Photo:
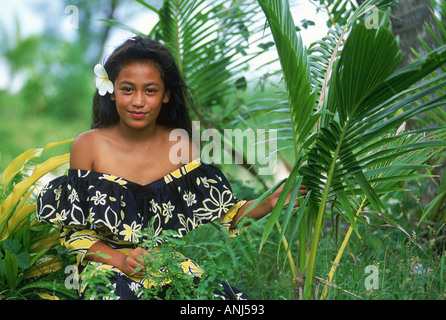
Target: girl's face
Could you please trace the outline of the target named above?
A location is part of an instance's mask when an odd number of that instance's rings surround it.
[[[165,89],[164,83],[158,70],[153,61],[148,60],[141,62],[132,62],[123,68],[114,82],[114,92],[111,96],[111,100],[115,102],[120,119],[120,123],[134,129],[143,129],[149,127],[154,127],[157,118],[163,103],[168,103],[170,96],[170,92]]]

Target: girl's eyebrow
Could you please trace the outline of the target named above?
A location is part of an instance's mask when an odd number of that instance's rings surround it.
[[[122,80],[124,81],[120,81],[118,85],[124,85],[122,84],[132,85],[130,86],[136,85],[132,82],[127,80]],[[151,81],[153,82],[148,82],[143,85],[145,86],[160,86],[160,84],[156,82],[155,82]]]

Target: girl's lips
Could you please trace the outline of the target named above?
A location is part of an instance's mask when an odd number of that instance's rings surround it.
[[[143,118],[146,114],[146,113],[130,112],[130,115],[134,118],[139,119]]]

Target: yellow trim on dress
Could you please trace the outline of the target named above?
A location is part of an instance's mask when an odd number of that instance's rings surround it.
[[[171,173],[167,174],[164,178],[165,182],[168,183],[172,182],[175,178],[179,178],[183,176],[201,165],[201,161],[199,157],[189,163],[184,165]]]

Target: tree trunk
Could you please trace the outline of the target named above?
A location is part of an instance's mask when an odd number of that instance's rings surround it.
[[[391,21],[392,23],[392,30],[395,35],[399,35],[400,39],[400,47],[403,55],[402,66],[409,64],[415,57],[411,50],[413,49],[420,54],[426,54],[427,52],[420,41],[421,37],[432,48],[437,47],[425,24],[427,23],[430,27],[435,27],[435,22],[433,16],[433,10],[430,4],[430,0],[402,0],[392,7]]]

